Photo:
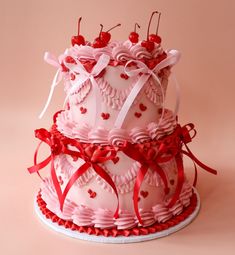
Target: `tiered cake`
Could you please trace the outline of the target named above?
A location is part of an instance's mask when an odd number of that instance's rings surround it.
[[[79,34],[72,38],[72,47],[68,49],[57,59],[47,52],[44,60],[58,68],[44,112],[49,104],[55,86],[63,79],[66,96],[64,110],[57,112],[54,117],[54,123],[50,131],[39,129],[35,131],[36,137],[51,147],[51,154],[47,159],[39,163],[37,161],[38,148],[35,154],[34,166],[29,169],[30,173],[38,172],[46,166],[50,164],[50,175],[43,180],[37,200],[42,213],[50,220],[72,231],[88,233],[90,235],[118,237],[140,236],[158,232],[176,225],[188,218],[194,211],[198,201],[191,185],[185,177],[182,159],[183,154],[189,156],[193,161],[212,173],[216,172],[204,165],[192,154],[187,145],[195,134],[193,125],[189,124],[182,127],[177,123],[176,112],[165,108],[164,104],[168,82],[172,67],[178,62],[180,55],[177,50],[162,50],[161,39],[158,34],[148,34],[147,40],[139,41],[139,37],[136,31],[131,33],[128,40],[124,42],[111,41],[111,33],[102,31],[92,44]],[[186,149],[181,149],[184,144]]]

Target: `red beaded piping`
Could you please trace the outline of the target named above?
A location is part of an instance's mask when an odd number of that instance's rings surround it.
[[[71,221],[67,220],[64,220],[60,218],[48,209],[46,207],[46,203],[41,196],[41,192],[39,192],[37,196],[37,203],[39,208],[44,216],[48,219],[57,224],[73,231],[77,231],[80,233],[86,233],[90,235],[94,235],[99,236],[99,235],[107,237],[110,236],[114,237],[119,236],[123,236],[127,237],[131,235],[146,235],[158,232],[167,229],[176,225],[183,221],[193,213],[197,205],[198,200],[196,195],[194,192],[190,201],[190,205],[186,208],[184,210],[180,215],[175,216],[169,220],[164,223],[156,223],[150,226],[146,227],[135,227],[131,229],[119,230],[116,228],[104,229],[96,228],[91,226],[87,227],[82,226],[78,226]]]

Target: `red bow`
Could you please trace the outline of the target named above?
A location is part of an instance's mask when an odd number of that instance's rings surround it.
[[[164,171],[159,165],[160,163],[164,163],[174,158],[176,161],[178,174],[177,175],[177,184],[175,192],[168,205],[168,207],[172,207],[176,202],[179,198],[182,188],[184,181],[184,171],[182,158],[182,154],[186,155],[192,159],[195,167],[195,177],[193,185],[196,186],[197,176],[197,171],[196,164],[212,174],[217,174],[217,171],[207,166],[198,160],[193,154],[186,144],[192,141],[196,134],[196,130],[194,129],[194,125],[191,123],[181,127],[179,124],[176,129],[172,134],[167,136],[156,142],[158,149],[157,154],[153,153],[148,153],[152,151],[147,149],[147,154],[140,150],[141,146],[143,147],[146,145],[139,145],[128,143],[121,149],[125,154],[134,160],[139,162],[141,166],[137,174],[136,181],[135,181],[133,197],[134,208],[137,218],[142,225],[142,220],[139,213],[138,204],[138,197],[140,188],[146,174],[149,168],[157,172],[162,179],[165,187],[165,193],[168,193],[169,191],[167,179]],[[184,144],[186,151],[181,148]],[[192,136],[190,134],[191,130],[194,132]]]
[[[44,129],[39,129],[35,131],[35,136],[41,140],[41,141],[36,150],[34,157],[34,166],[28,168],[29,173],[33,173],[37,172],[40,177],[39,171],[45,167],[51,162],[51,176],[60,204],[61,212],[63,209],[63,205],[69,191],[78,178],[82,175],[91,167],[93,168],[95,172],[111,186],[114,191],[118,201],[117,208],[113,217],[118,218],[119,204],[118,193],[115,185],[112,179],[106,172],[98,163],[103,163],[109,160],[113,160],[116,156],[116,151],[108,147],[100,147],[95,145],[89,144],[83,146],[77,141],[73,139],[65,138],[61,141],[55,136],[51,133]],[[71,156],[75,161],[79,158],[85,161],[74,173],[69,180],[63,192],[62,192],[56,173],[54,166],[54,162],[55,156],[60,155],[58,154],[63,153]],[[43,141],[50,146],[51,150],[51,155],[41,162],[37,164],[37,156],[39,148]],[[74,151],[67,149],[68,145],[75,146],[79,151]]]
[[[133,196],[134,209],[137,217],[140,223],[142,224],[142,220],[140,215],[139,213],[138,204],[138,200],[139,192],[141,185],[148,170],[150,168],[158,173],[162,180],[165,186],[165,193],[167,194],[169,191],[166,174],[165,173],[158,163],[164,163],[163,162],[169,161],[169,157],[161,158],[160,162],[158,162],[158,159],[160,159],[159,155],[162,155],[165,150],[165,147],[161,147],[155,160],[153,160],[154,155],[154,151],[153,150],[151,154],[151,149],[147,154],[142,151],[139,150],[138,145],[136,146],[135,144],[127,143],[122,149],[122,150],[126,155],[134,160],[140,162],[141,166],[137,174],[137,175],[134,187]]]

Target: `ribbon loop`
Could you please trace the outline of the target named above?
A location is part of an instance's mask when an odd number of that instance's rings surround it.
[[[118,128],[121,128],[129,110],[133,103],[136,98],[150,77],[153,77],[157,83],[157,84],[160,88],[162,99],[162,111],[159,123],[160,124],[163,119],[164,113],[164,108],[165,96],[163,88],[160,80],[157,75],[158,72],[162,69],[168,66],[171,66],[177,63],[180,57],[180,53],[175,50],[171,50],[167,52],[167,58],[163,60],[152,69],[149,69],[147,65],[144,63],[138,60],[131,60],[127,62],[124,68],[124,72],[130,77],[133,77],[141,74],[140,78],[138,80],[132,89],[129,95],[123,105],[119,113],[115,122],[114,126]],[[138,67],[134,69],[128,69],[128,67],[131,63],[135,63]],[[177,106],[176,106],[178,109],[178,100],[177,102]]]

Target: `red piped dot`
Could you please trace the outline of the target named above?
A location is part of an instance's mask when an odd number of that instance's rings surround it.
[[[104,120],[106,120],[110,118],[110,114],[108,113],[102,113],[101,116]]]
[[[134,116],[135,114],[135,117],[139,118],[143,115],[141,113],[137,112],[135,112]]]
[[[81,114],[85,114],[87,111],[87,109],[83,107],[80,107],[80,110]]]
[[[142,102],[141,104],[140,102],[139,107],[141,111],[146,111],[147,109],[147,108]]]
[[[121,73],[120,76],[121,78],[127,80],[129,77],[127,74]]]
[[[90,198],[95,198],[97,194],[97,193],[93,191],[90,189],[88,189],[88,192],[90,196]]]
[[[174,185],[175,182],[174,179],[171,179],[170,182],[171,185]]]
[[[70,78],[71,80],[75,80],[76,77],[75,74],[71,73]]]

